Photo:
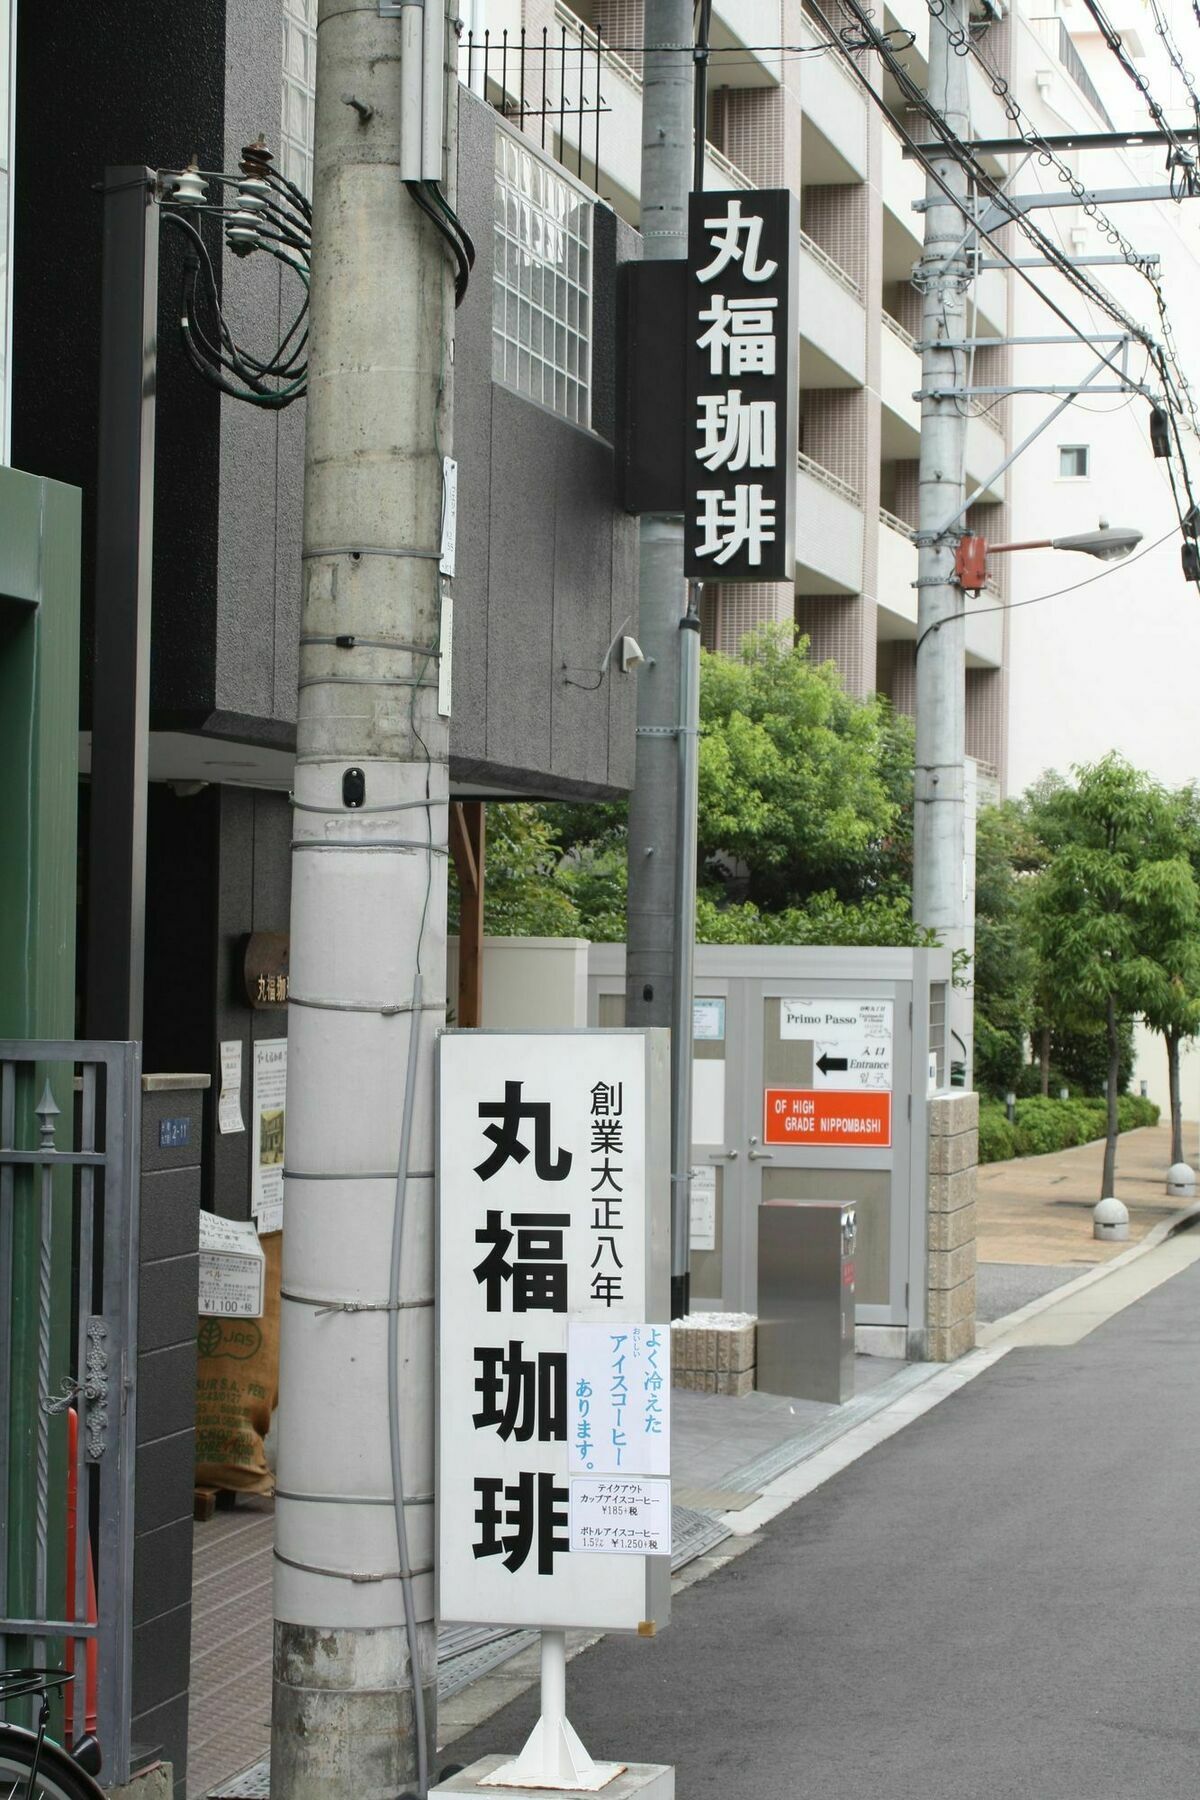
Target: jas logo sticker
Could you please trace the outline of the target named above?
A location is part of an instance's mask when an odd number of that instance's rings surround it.
[[[200,1325],[197,1342],[199,1355],[209,1358],[223,1357],[235,1360],[246,1360],[258,1353],[262,1345],[261,1327],[253,1320],[224,1320],[217,1318],[205,1318]]]

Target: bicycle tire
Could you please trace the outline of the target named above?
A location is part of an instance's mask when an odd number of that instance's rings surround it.
[[[43,1741],[34,1790],[35,1800],[105,1800],[102,1790],[60,1747],[48,1741]],[[24,1800],[36,1745],[36,1736],[21,1728],[0,1723],[0,1800]]]

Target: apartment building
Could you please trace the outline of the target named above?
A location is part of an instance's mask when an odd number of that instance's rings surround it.
[[[1099,573],[1106,566],[1044,550],[1008,558],[1012,613],[1010,629],[1010,787],[1018,792],[1051,768],[1063,773],[1114,748],[1171,786],[1200,778],[1200,732],[1194,700],[1194,672],[1200,659],[1200,611],[1195,588],[1183,580],[1167,464],[1151,454],[1148,401],[1112,393],[1084,395],[1014,465],[1011,490],[1021,538],[1036,539],[1095,528],[1100,518],[1139,529],[1148,548],[1132,562],[1109,565],[1101,580],[1041,603],[1037,597]],[[1017,97],[1028,116],[1044,132],[1144,131],[1151,123],[1144,101],[1101,38],[1081,0],[1067,0],[1052,17],[1020,19],[1016,27]],[[1111,205],[1106,212],[1137,252],[1161,257],[1161,280],[1180,363],[1195,382],[1200,363],[1195,297],[1200,286],[1200,200]],[[1137,66],[1177,127],[1196,123],[1189,97],[1139,0],[1107,8]],[[1103,190],[1164,187],[1166,151],[1161,147],[1085,152],[1071,160],[1090,185]],[[1073,257],[1117,254],[1100,224],[1074,206],[1040,212],[1041,223]],[[1154,293],[1143,277],[1115,262],[1086,270],[1138,321],[1163,334]],[[1022,349],[1021,380],[1060,381],[1094,367],[1098,354],[1078,344]],[[1037,272],[1038,283],[1088,330],[1118,334],[1121,328],[1061,279]],[[1062,329],[1024,283],[1014,285],[1014,331],[1028,336]],[[1051,409],[1052,399],[1023,397],[1013,403],[1015,433],[1021,438]],[[1025,193],[1062,191],[1056,172],[1033,161],[1022,170],[1017,185]],[[1188,9],[1178,8],[1175,28],[1186,53],[1195,42],[1195,23]],[[1200,445],[1190,427],[1184,434],[1193,468],[1200,468]],[[1139,378],[1146,358],[1134,348],[1129,355],[1130,374]],[[1120,345],[1099,346],[1119,356]]]
[[[708,647],[735,652],[745,634],[765,622],[794,621],[809,636],[814,657],[836,660],[851,693],[884,692],[902,712],[913,709],[917,602],[915,549],[908,534],[917,521],[920,301],[910,277],[921,250],[922,171],[903,154],[902,129],[922,135],[873,55],[862,59],[863,72],[882,89],[890,111],[881,113],[834,50],[820,50],[826,34],[800,0],[717,0],[713,15],[706,180],[711,187],[788,186],[800,196],[800,435],[795,582],[705,587],[703,624]],[[637,222],[642,0],[578,0],[582,20],[558,0],[550,24],[571,42],[603,43],[601,88],[605,105],[595,145],[583,134],[598,190],[627,220]],[[1002,780],[1006,756],[1006,617],[996,608],[1000,586],[975,602],[967,626],[967,747],[993,791]],[[1007,407],[973,405],[967,445],[967,480],[985,489],[969,520],[972,528],[997,541],[1007,533],[1007,488],[995,471],[1008,452]],[[488,0],[486,19],[477,7],[472,19],[475,36],[539,42],[544,20],[532,1]],[[930,16],[924,0],[899,0],[878,15],[883,26],[913,34],[905,60],[916,81],[925,80]],[[977,334],[1004,336],[1009,320],[1008,278],[991,271],[974,285]],[[978,131],[1000,136],[1006,129],[1003,111],[979,68],[970,69],[973,118]],[[978,21],[997,66],[1008,67],[1011,26]],[[1006,365],[1006,352],[985,350],[975,357],[976,380],[993,385]],[[825,14],[839,30],[850,18],[832,1]]]

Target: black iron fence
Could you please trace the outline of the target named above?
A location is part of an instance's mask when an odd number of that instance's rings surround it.
[[[584,25],[560,25],[552,30],[468,34],[460,43],[460,76],[464,83],[581,179],[598,188],[601,154],[601,118],[613,110],[601,81],[624,81],[638,91],[641,78]]]

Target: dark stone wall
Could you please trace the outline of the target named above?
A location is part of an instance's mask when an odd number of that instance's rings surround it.
[[[636,635],[638,615],[638,522],[622,512],[616,495],[614,374],[617,258],[633,252],[637,241],[601,203],[594,212],[593,430],[585,430],[492,380],[493,199],[497,114],[468,92],[459,90],[458,207],[478,251],[470,288],[456,319],[454,453],[459,462],[458,576],[454,584],[454,682],[450,773],[460,782],[554,796],[608,797],[627,789],[632,782],[636,684],[612,665],[601,680],[599,668],[618,628]]]
[[[132,1740],[138,1762],[158,1755],[172,1763],[177,1800],[186,1792],[186,1771],[191,1615],[198,1254],[204,1091],[195,1085],[161,1087],[153,1076],[144,1077],[142,1103],[138,1336],[136,1374],[137,1425],[132,1664]],[[161,1143],[162,1121],[187,1119],[187,1144],[176,1146]]]
[[[184,165],[195,152],[207,166],[219,166],[224,150],[225,0],[108,0],[85,8],[66,0],[40,0],[18,9],[14,222],[12,399],[14,464],[79,486],[83,493],[84,715],[87,719],[95,527],[102,225],[101,183],[106,165]],[[177,235],[164,226],[159,323],[154,585],[159,624],[152,646],[153,707],[205,712],[212,704],[210,659],[205,651],[215,632],[217,521],[220,493],[219,397],[196,381],[178,345],[177,323],[181,246]],[[186,633],[169,628],[172,614],[189,621]]]
[[[613,464],[617,258],[637,253],[637,239],[600,203],[594,218],[593,430],[582,430],[491,381],[495,113],[465,92],[460,99],[459,206],[480,254],[457,324],[455,438],[460,474],[451,755],[455,779],[503,793],[611,797],[631,782],[635,681],[613,669],[597,684],[600,661],[619,626],[637,632],[636,524],[617,503]],[[80,9],[58,0],[20,8],[14,216],[14,459],[28,470],[77,484],[84,493],[84,720],[87,724],[98,407],[102,201],[95,189],[107,165],[181,166],[195,153],[205,167],[235,168],[242,145],[262,131],[279,141],[280,23],[276,0],[246,7],[223,0],[138,0]],[[240,742],[288,747],[294,740],[303,466],[303,403],[276,415],[220,397],[191,370],[178,341],[183,238],[164,211],[161,226],[151,706],[152,729],[208,732]],[[211,233],[233,331],[266,350],[296,306],[298,283],[269,258],[231,259]]]

